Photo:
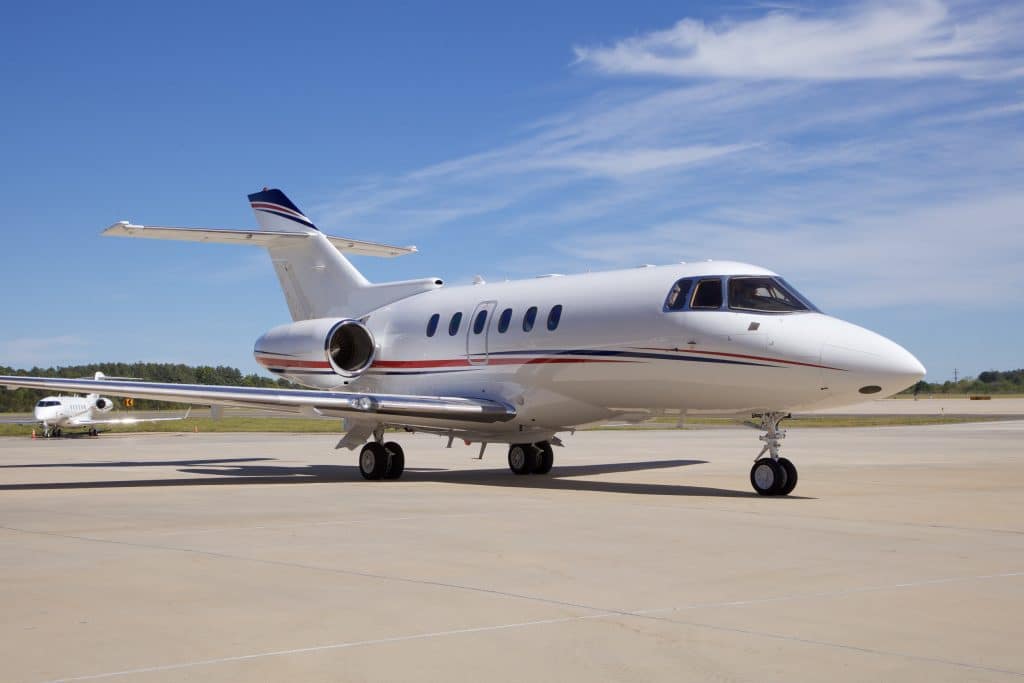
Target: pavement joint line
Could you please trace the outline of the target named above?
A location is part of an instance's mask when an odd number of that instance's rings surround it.
[[[915,661],[951,666],[965,669],[1010,675],[1024,678],[1024,672],[959,661],[895,651],[889,651],[842,643],[806,638],[798,636],[697,622],[645,615],[633,614],[643,618],[652,619],[669,623],[722,632],[753,636],[808,645],[812,645],[880,656],[893,657]]]
[[[480,633],[562,623],[613,616],[622,616],[617,613],[601,613],[495,625],[448,630],[357,641],[352,641],[284,650],[280,650],[162,665],[55,679],[50,679],[46,683],[64,683],[169,671],[205,666],[246,661],[269,657],[304,654],[364,646],[405,642],[433,638]]]
[[[629,616],[629,611],[597,607],[579,603],[504,591],[483,587],[459,584],[435,580],[390,575],[358,570],[290,562],[192,548],[168,546],[53,532],[27,530],[9,526],[1,525],[0,529],[32,535],[37,535],[161,551],[189,553],[214,558],[256,563],[265,565],[307,570],[372,579],[383,581],[435,587],[529,601],[555,606],[586,610],[593,612],[606,612]]]
[[[584,604],[485,588],[424,579],[419,579],[241,556],[201,550],[38,531],[32,531],[6,526],[0,528],[16,532],[166,551],[195,553],[206,556],[333,573],[390,581],[438,587],[492,595],[590,611],[592,614],[553,619],[394,637],[245,655],[78,677],[58,679],[52,683],[95,679],[249,660],[253,659],[385,643],[550,624],[611,617],[630,617],[711,630],[766,638],[875,655],[895,657],[956,667],[1024,677],[1024,672],[1002,669],[964,662],[811,639],[795,636],[670,618],[657,613],[705,607],[721,607],[813,597],[829,597],[828,593],[819,593],[707,604],[703,605],[653,609],[636,611],[601,608]],[[951,577],[839,591],[835,595],[843,595],[874,590],[909,588],[960,581],[983,580],[1024,576],[1024,571],[964,577]]]
[[[296,655],[376,645],[541,626],[562,624],[613,617],[639,618],[685,626],[831,648],[878,656],[893,657],[974,670],[1024,677],[1022,672],[945,659],[805,638],[789,635],[653,616],[659,612],[706,607],[720,607],[762,603],[800,598],[847,594],[875,590],[883,590],[964,581],[1024,576],[1024,572],[1009,572],[998,574],[947,578],[854,589],[830,593],[822,592],[773,598],[700,604],[680,607],[633,611],[604,611],[593,614],[440,631],[330,644],[223,657],[56,679],[52,679],[46,683],[64,683],[170,671],[191,668],[248,661],[270,657]]]
[[[632,610],[631,614],[642,615],[649,615],[702,609],[712,607],[746,606],[806,599],[842,597],[861,594],[945,584],[1006,578],[1024,577],[1024,571],[1015,571],[993,574],[940,578],[889,584],[885,584],[830,591],[823,591],[803,593],[793,593],[770,597],[741,600],[691,604],[673,607]]]
[[[885,519],[881,520],[871,520],[863,518],[809,515],[773,511],[770,516],[795,520],[812,521],[828,521],[848,523],[863,523],[882,524],[895,527],[900,526],[916,529],[932,529],[957,531],[969,533],[987,533],[1013,535],[1024,535],[1024,530],[991,528],[983,527],[967,527],[917,522],[909,522]],[[640,505],[645,509],[674,511],[679,510],[710,513],[719,513],[762,517],[765,513],[761,510],[746,510],[722,508],[711,509],[706,507],[675,505]]]
[[[188,529],[159,532],[146,532],[151,536],[166,536],[259,530],[268,530],[323,526],[375,524],[383,522],[408,521],[413,520],[421,521],[425,519],[471,517],[479,517],[480,513],[451,513],[429,514],[411,515],[396,517],[386,517],[370,519],[357,519],[327,520],[301,523],[273,524],[231,527]]]

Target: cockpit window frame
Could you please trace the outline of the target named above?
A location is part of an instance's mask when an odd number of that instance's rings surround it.
[[[719,311],[726,310],[727,306],[727,289],[725,280],[725,276],[699,276],[694,278],[694,283],[691,289],[687,303],[686,310],[695,311]],[[721,301],[718,307],[711,307],[705,306],[695,307],[693,303],[702,283],[718,281],[720,289]]]
[[[776,275],[760,274],[738,274],[728,276],[724,291],[727,306],[728,310],[749,314],[770,315],[786,315],[816,312],[821,312],[782,278]],[[770,310],[736,305],[733,300],[733,281],[745,279],[765,279],[773,281],[775,285],[805,308],[802,309],[780,310]]]
[[[693,288],[694,281],[698,278],[690,277],[684,277],[676,281],[672,286],[666,296],[663,306],[663,312],[680,312],[688,309],[689,301],[689,296]]]

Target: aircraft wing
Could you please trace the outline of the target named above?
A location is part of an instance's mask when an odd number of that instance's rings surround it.
[[[40,420],[29,418],[18,418],[14,419],[0,419],[0,424],[23,425],[36,425],[40,424]]]
[[[329,416],[350,417],[402,424],[413,424],[415,419],[443,419],[477,423],[505,422],[514,418],[516,413],[512,406],[492,400],[455,397],[399,395],[249,387],[142,382],[104,379],[100,380],[31,377],[21,376],[0,376],[0,386],[64,391],[71,393],[100,393],[115,396],[204,405],[217,405],[297,413],[312,416]]]
[[[188,418],[191,411],[191,406],[185,415],[176,417],[126,417],[90,420],[77,420],[76,425],[92,426],[97,425],[129,425],[147,422],[174,421],[180,421]]]

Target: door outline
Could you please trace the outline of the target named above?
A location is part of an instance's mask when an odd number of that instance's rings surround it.
[[[489,334],[497,304],[496,300],[482,301],[475,307],[468,321],[466,336],[466,355],[470,365],[487,365],[489,360]],[[473,330],[476,318],[481,310],[487,310],[487,318],[484,330],[476,335]]]

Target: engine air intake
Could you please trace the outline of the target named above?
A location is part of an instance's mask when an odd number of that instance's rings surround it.
[[[375,346],[373,338],[368,329],[360,322],[353,320],[342,320],[332,327],[327,336],[326,343],[327,358],[335,372],[342,376],[353,377],[360,375],[373,363],[375,352]]]

